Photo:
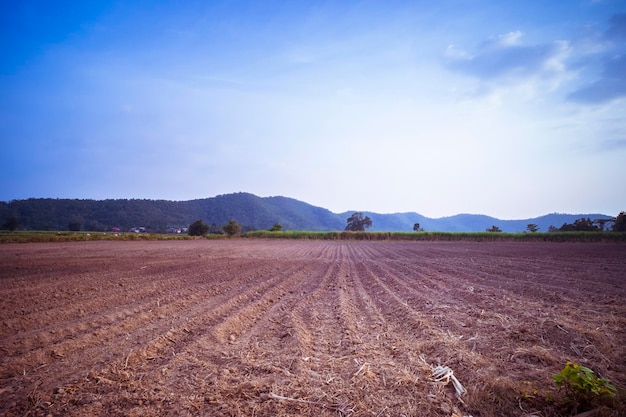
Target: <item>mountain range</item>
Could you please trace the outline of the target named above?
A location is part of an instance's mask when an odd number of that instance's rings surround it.
[[[244,230],[268,229],[278,222],[284,230],[332,231],[345,229],[347,219],[353,212],[336,213],[295,199],[281,196],[261,197],[248,193],[240,192],[201,199],[181,201],[132,199],[86,200],[78,199],[40,199],[34,198],[0,203],[0,226],[10,218],[17,219],[20,229],[31,230],[67,230],[71,223],[83,230],[110,230],[114,227],[125,229],[141,226],[153,231],[164,231],[171,227],[184,227],[199,219],[205,223],[219,228],[233,219],[243,226]],[[608,219],[613,217],[605,214],[566,214],[554,213],[534,218],[515,220],[503,220],[480,214],[462,214],[439,218],[429,218],[414,212],[387,214],[361,211],[372,220],[371,231],[412,231],[417,222],[425,231],[462,232],[481,232],[496,225],[504,232],[524,232],[530,223],[536,224],[540,231],[547,231],[550,226],[559,227],[566,223],[572,223],[579,218]]]

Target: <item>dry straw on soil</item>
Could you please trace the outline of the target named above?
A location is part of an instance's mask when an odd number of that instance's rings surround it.
[[[562,416],[576,413],[555,388],[551,378],[569,359],[589,367],[618,387],[618,397],[594,403],[596,417],[625,415],[626,347],[626,248],[625,244],[488,242],[375,242],[238,239],[219,241],[114,241],[0,245],[0,288],[2,323],[0,330],[0,414],[11,416],[157,415],[266,416]],[[432,374],[438,365],[449,368],[467,392],[458,394],[451,379]]]

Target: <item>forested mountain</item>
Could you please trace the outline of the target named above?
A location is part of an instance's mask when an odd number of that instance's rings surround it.
[[[336,213],[288,197],[260,197],[247,193],[234,193],[203,199],[182,201],[127,199],[93,200],[65,199],[31,199],[0,202],[0,227],[10,219],[17,220],[19,229],[30,230],[67,230],[71,228],[92,231],[103,231],[118,228],[124,231],[134,227],[143,227],[151,231],[162,232],[171,227],[186,227],[199,219],[216,230],[233,219],[243,226],[243,230],[268,229],[279,222],[284,230],[313,230],[317,231],[344,230],[347,218],[354,212]],[[515,220],[502,220],[483,215],[462,214],[434,219],[414,213],[381,214],[363,211],[364,215],[369,216],[373,222],[372,231],[412,231],[416,222],[426,231],[480,232],[495,225],[505,232],[524,232],[529,223],[537,224],[539,231],[547,231],[550,226],[559,227],[580,218],[603,219],[612,217],[601,214],[551,214],[533,219]]]
[[[8,203],[0,203],[0,225],[4,224],[8,218],[17,218],[20,229],[33,230],[66,230],[71,229],[70,225],[79,226],[81,230],[95,231],[110,230],[115,227],[125,230],[135,227],[143,227],[152,231],[165,231],[171,227],[185,227],[199,219],[215,228],[219,228],[233,219],[243,226],[245,230],[266,229],[279,222],[285,230],[341,230],[346,225],[339,216],[327,210],[285,197],[271,197],[263,198],[247,193],[236,193],[204,199],[181,201],[125,199],[104,200],[52,199],[39,199],[15,200]]]

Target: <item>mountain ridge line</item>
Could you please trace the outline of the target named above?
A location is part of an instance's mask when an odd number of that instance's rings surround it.
[[[71,222],[81,225],[81,230],[109,230],[114,227],[123,229],[139,226],[158,231],[174,226],[187,226],[198,219],[215,227],[221,227],[233,218],[247,230],[266,229],[277,223],[281,224],[284,230],[332,231],[344,229],[348,215],[358,211],[371,218],[373,224],[370,231],[412,231],[417,222],[425,231],[456,232],[481,232],[495,225],[505,232],[524,232],[530,223],[538,225],[539,231],[547,231],[550,226],[560,227],[563,223],[571,223],[579,218],[610,219],[614,216],[598,213],[571,214],[565,213],[552,213],[532,218],[508,220],[481,214],[464,213],[436,218],[427,217],[416,212],[379,213],[362,210],[349,211],[338,213],[290,197],[278,196],[260,197],[245,191],[198,199],[180,201],[159,199],[86,199],[32,198],[0,203],[0,225],[10,217],[16,217],[23,230],[66,230]]]

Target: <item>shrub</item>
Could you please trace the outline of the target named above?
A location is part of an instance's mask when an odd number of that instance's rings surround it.
[[[566,400],[566,405],[570,406],[574,412],[583,411],[586,409],[590,409],[601,399],[607,397],[614,397],[616,394],[616,389],[606,378],[598,378],[591,369],[568,361],[559,374],[552,375],[557,388],[565,390]]]
[[[241,225],[239,224],[234,220],[230,220],[228,224],[226,224],[223,228],[224,232],[230,237],[240,234],[242,229]]]
[[[197,221],[191,224],[188,229],[188,234],[191,236],[202,236],[208,233],[209,229],[209,226],[203,223],[202,220],[197,220]]]

